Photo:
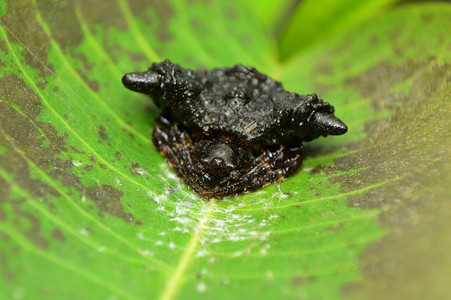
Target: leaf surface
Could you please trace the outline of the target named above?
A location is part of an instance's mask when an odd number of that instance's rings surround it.
[[[338,299],[342,297],[404,296],[432,285],[436,299],[446,294],[445,282],[424,276],[432,271],[439,278],[445,277],[448,260],[430,261],[425,254],[450,249],[443,236],[450,221],[443,180],[449,172],[450,33],[451,7],[447,4],[400,5],[365,21],[356,17],[363,25],[348,31],[334,31],[305,49],[290,48],[291,58],[281,63],[278,58],[278,43],[270,27],[283,8],[271,14],[261,8],[254,11],[248,1],[239,2],[223,1],[97,1],[90,3],[71,1],[0,1],[0,240],[0,298],[61,299],[73,298],[88,299],[252,299]],[[167,58],[189,68],[214,68],[243,62],[282,81],[286,89],[304,94],[315,92],[335,106],[337,115],[351,128],[346,135],[309,142],[301,171],[283,182],[249,194],[231,197],[221,201],[205,201],[190,191],[176,176],[152,144],[150,138],[158,110],[149,99],[124,89],[119,79],[126,72],[144,70],[153,62]],[[390,274],[389,262],[402,266]],[[408,264],[426,258],[427,265]],[[329,21],[324,28],[333,28],[334,20]],[[440,247],[430,246],[436,240]]]

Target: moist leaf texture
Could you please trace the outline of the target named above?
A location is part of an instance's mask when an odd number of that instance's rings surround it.
[[[433,299],[449,296],[446,279],[451,268],[449,239],[444,238],[450,225],[449,190],[445,182],[449,172],[450,120],[449,111],[451,46],[450,41],[451,5],[444,3],[421,3],[389,6],[366,1],[334,18],[315,20],[327,30],[316,37],[296,19],[303,15],[302,6],[285,0],[277,10],[272,3],[254,10],[252,1],[92,1],[0,1],[0,298],[5,299],[241,299],[270,299],[413,298],[425,293]],[[350,127],[347,135],[322,139],[306,144],[306,155],[300,172],[285,181],[248,194],[208,202],[191,191],[175,175],[149,139],[159,110],[145,97],[128,91],[120,84],[123,73],[145,70],[150,64],[168,58],[190,69],[224,67],[239,63],[250,65],[282,82],[287,90],[305,94],[314,92],[335,106],[337,115]],[[324,15],[333,15],[338,6],[322,5]],[[294,37],[307,41],[300,46]],[[368,13],[377,6],[378,14]]]

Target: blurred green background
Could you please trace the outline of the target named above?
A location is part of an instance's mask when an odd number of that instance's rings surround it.
[[[449,114],[451,42],[451,5],[445,1],[258,1],[184,0],[156,1],[0,0],[0,299],[446,299],[450,297],[451,265],[449,163],[450,131]],[[150,64],[167,58],[188,68],[215,68],[239,63],[250,65],[282,82],[286,89],[303,94],[314,92],[335,106],[337,115],[350,126],[347,135],[308,142],[302,169],[294,176],[253,193],[231,197],[221,201],[206,201],[190,191],[176,176],[149,140],[158,110],[147,98],[124,89],[119,79],[125,72],[145,70]]]

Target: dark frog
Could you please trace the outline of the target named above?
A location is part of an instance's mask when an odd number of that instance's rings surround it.
[[[154,63],[147,72],[126,74],[122,79],[123,84],[131,90],[150,95],[162,112],[157,118],[157,124],[153,133],[154,144],[188,186],[203,197],[221,198],[226,195],[241,193],[257,189],[293,174],[299,169],[302,161],[302,142],[329,135],[340,135],[347,132],[347,126],[335,116],[333,106],[318,98],[316,94],[302,95],[285,91],[280,83],[260,73],[253,67],[248,67],[238,64],[230,68],[218,68],[211,71],[198,71],[185,69],[166,60],[161,63]]]

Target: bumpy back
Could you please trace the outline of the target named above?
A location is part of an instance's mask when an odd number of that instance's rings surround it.
[[[238,64],[231,68],[220,68],[209,71],[195,71],[183,68],[167,60],[161,63],[154,63],[147,72],[126,74],[123,79],[124,85],[133,90],[149,94],[167,117],[189,129],[199,131],[203,134],[209,134],[217,132],[227,132],[249,142],[261,145],[298,144],[304,140],[311,140],[321,135],[336,134],[343,134],[347,129],[345,125],[333,115],[334,109],[330,104],[324,102],[314,94],[303,96],[285,91],[280,83],[260,73],[252,67],[248,67]]]

